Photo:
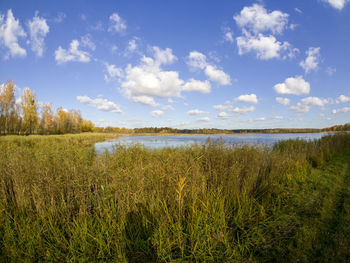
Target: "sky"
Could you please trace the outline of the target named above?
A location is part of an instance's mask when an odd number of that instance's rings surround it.
[[[0,84],[12,79],[16,85],[16,95],[19,102],[23,89],[28,88],[35,92],[39,102],[52,102],[53,108],[75,109],[80,110],[84,119],[92,120],[96,126],[109,126],[133,128],[142,127],[202,128],[238,129],[253,128],[321,128],[350,122],[350,0],[308,0],[280,1],[276,0],[250,1],[213,0],[173,1],[152,0],[118,1],[52,1],[40,0],[34,1],[0,0]]]

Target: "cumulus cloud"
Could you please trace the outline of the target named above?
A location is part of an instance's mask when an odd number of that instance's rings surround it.
[[[190,51],[188,58],[187,63],[190,68],[194,69],[194,70],[198,68],[201,69],[205,69],[205,68],[207,65],[206,56],[203,54],[197,51],[192,51],[191,53]]]
[[[166,105],[161,108],[164,110],[175,110],[173,106],[169,105]]]
[[[81,37],[81,45],[82,47],[86,47],[92,50],[93,52],[96,48],[96,46],[93,42],[91,38],[91,36],[92,35],[88,34]]]
[[[329,4],[334,8],[340,10],[342,10],[344,8],[345,4],[349,2],[349,0],[322,0],[325,2]]]
[[[196,119],[196,122],[210,122],[210,118],[208,117],[204,117]]]
[[[191,116],[196,115],[207,114],[208,112],[203,111],[196,109],[192,110],[191,110],[186,113],[189,115],[193,115]]]
[[[162,117],[164,114],[164,112],[160,110],[155,110],[151,112],[152,117],[159,118],[157,117]]]
[[[309,112],[312,106],[316,106],[321,107],[330,102],[326,99],[321,99],[317,97],[306,97],[308,98],[304,98],[294,106],[291,106],[291,109],[300,113],[305,113]]]
[[[216,117],[222,119],[226,119],[231,117],[229,114],[223,111],[224,112],[220,112]]]
[[[235,99],[236,101],[241,102],[249,103],[253,104],[257,104],[258,102],[258,100],[256,94],[244,94],[246,95],[241,95]]]
[[[113,102],[106,99],[100,98],[93,99],[87,96],[77,96],[77,99],[80,103],[95,107],[96,109],[107,112],[120,113],[122,112],[119,106],[117,105]]]
[[[262,5],[256,4],[251,5],[253,6],[245,7],[241,10],[240,14],[234,16],[233,18],[236,22],[239,27],[248,29],[256,34],[262,32],[269,32],[281,34],[286,27],[288,23],[288,14],[277,10],[273,11],[269,13]]]
[[[7,13],[6,20],[4,19],[5,17],[6,16],[0,13],[0,44],[1,44],[8,48],[9,52],[5,56],[6,59],[10,57],[10,56],[15,57],[22,57],[26,56],[26,50],[20,46],[18,42],[18,38],[22,37],[26,37],[26,34],[19,22],[19,20],[16,20],[14,17],[11,9],[9,9]]]
[[[224,37],[224,41],[231,42],[229,43],[234,43],[234,38],[233,33],[231,29],[232,28],[226,27],[223,28]]]
[[[276,40],[276,38],[272,35],[266,36],[262,35],[264,34],[252,35],[246,31],[243,35],[236,38],[238,47],[238,52],[240,56],[246,53],[252,52],[256,53],[256,58],[263,60],[267,60],[275,58],[280,58],[284,59],[288,57],[294,57],[296,52],[299,50],[293,49],[289,43],[285,41],[282,43]]]
[[[144,56],[140,59],[140,64],[136,66],[128,65],[124,71],[125,73],[123,78],[121,81],[121,86],[124,93],[130,100],[152,106],[156,106],[158,105],[153,98],[176,97],[181,97],[181,91],[192,91],[204,93],[210,92],[210,83],[207,81],[202,81],[191,79],[187,82],[186,82],[179,78],[179,73],[176,71],[166,71],[162,69],[162,65],[170,64],[177,60],[176,56],[172,54],[172,50],[168,48],[163,50],[157,47],[152,47],[153,58]]]
[[[31,48],[33,52],[35,52],[37,56],[41,57],[43,55],[44,47],[45,47],[44,40],[46,36],[49,32],[49,27],[47,24],[45,19],[37,16],[37,14],[36,13],[32,20],[29,21],[28,24],[30,39],[29,43],[31,44]]]
[[[281,97],[276,97],[275,100],[279,103],[283,105],[289,105],[290,103],[290,99]]]
[[[211,64],[207,62],[206,57],[205,55],[197,51],[191,51],[187,59],[187,63],[190,68],[194,70],[196,69],[200,69],[204,70],[205,75],[212,81],[218,83],[223,86],[232,84],[231,83],[230,76],[223,71],[219,69],[214,65],[211,65]]]
[[[111,80],[116,80],[117,78],[121,78],[123,75],[123,70],[120,68],[116,67],[116,65],[112,64],[105,63],[105,67],[106,67],[107,74],[104,75],[104,78],[106,82],[113,81]]]
[[[301,77],[303,76],[297,76],[295,77],[290,77],[286,79],[284,83],[279,83],[274,86],[274,89],[277,93],[282,94],[289,94],[298,95],[305,94],[309,94],[310,90],[310,84]]]
[[[212,107],[216,110],[223,111],[227,110],[228,111],[232,111],[233,107],[231,103],[230,102],[226,102],[228,103],[225,103],[225,105],[220,105],[222,104],[216,105],[215,105]]]
[[[55,58],[58,64],[60,64],[72,61],[85,63],[90,62],[90,55],[89,53],[85,51],[79,50],[79,46],[80,44],[78,40],[72,40],[72,41],[68,50],[64,49],[60,46],[58,48],[55,52]]]
[[[120,33],[125,31],[127,27],[126,24],[126,22],[115,12],[109,17],[110,23],[108,30],[110,32],[116,32]]]
[[[242,35],[236,38],[239,56],[250,52],[256,53],[257,59],[266,60],[277,58],[282,58],[282,59],[295,57],[295,53],[300,50],[291,47],[293,46],[287,41],[281,42],[276,39],[275,34],[281,34],[288,26],[288,14],[277,10],[269,12],[261,5],[257,4],[250,6],[244,7],[239,14],[234,16],[233,18],[236,22],[238,27],[242,29]]]
[[[305,60],[301,61],[299,65],[304,69],[305,73],[309,73],[311,71],[317,71],[318,69],[318,65],[320,61],[320,47],[310,47],[306,52],[307,58],[306,56]]]
[[[340,95],[336,100],[336,102],[337,104],[342,103],[350,102],[350,96],[342,95]]]
[[[124,54],[124,55],[128,55],[134,52],[137,48],[137,42],[136,44],[137,38],[135,38],[130,40],[129,40],[126,50]]]
[[[241,107],[243,108],[236,107],[232,109],[232,113],[233,112],[237,115],[242,115],[250,113],[248,112],[253,112],[255,109],[256,108],[252,106],[250,107]]]
[[[162,49],[156,46],[153,46],[152,49],[154,53],[155,62],[156,60],[159,64],[163,64],[165,65],[175,63],[173,62],[177,61],[177,57],[173,54],[171,49],[170,48]]]
[[[190,79],[188,82],[187,81],[183,87],[183,90],[186,91],[195,91],[203,93],[203,94],[210,93],[211,87],[211,86],[209,81],[201,81],[193,79]]]
[[[207,65],[204,72],[205,72],[206,75],[211,81],[219,83],[219,84],[224,86],[226,85],[231,85],[230,76],[223,71],[219,69],[216,68],[216,66],[208,65]]]
[[[332,112],[334,114],[345,113],[350,112],[350,107],[345,107],[341,109],[333,109]]]

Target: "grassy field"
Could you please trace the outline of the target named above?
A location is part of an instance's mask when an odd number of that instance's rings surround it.
[[[293,140],[279,142],[272,149],[248,146],[230,148],[219,142],[174,149],[149,150],[136,146],[127,149],[120,146],[115,153],[96,156],[92,143],[107,139],[106,134],[88,134],[82,135],[39,136],[14,136],[0,137],[0,262],[239,262],[346,262],[350,254],[350,135],[337,134],[312,142]]]

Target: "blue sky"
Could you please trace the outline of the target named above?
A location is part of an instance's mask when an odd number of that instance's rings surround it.
[[[40,102],[52,102],[54,108],[79,109],[85,119],[93,120],[97,126],[139,127],[212,128],[238,129],[242,128],[313,127],[318,128],[350,122],[350,4],[348,0],[242,1],[160,1],[31,1],[1,0],[0,5],[0,84],[11,78],[17,86],[17,97],[26,86],[35,91]]]

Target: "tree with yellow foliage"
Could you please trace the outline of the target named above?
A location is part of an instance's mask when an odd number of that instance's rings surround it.
[[[25,134],[33,134],[36,130],[38,126],[39,119],[39,115],[37,110],[38,108],[38,102],[37,102],[35,93],[33,92],[28,88],[26,88],[23,93],[22,98],[21,107],[22,105],[23,118],[23,122]]]

